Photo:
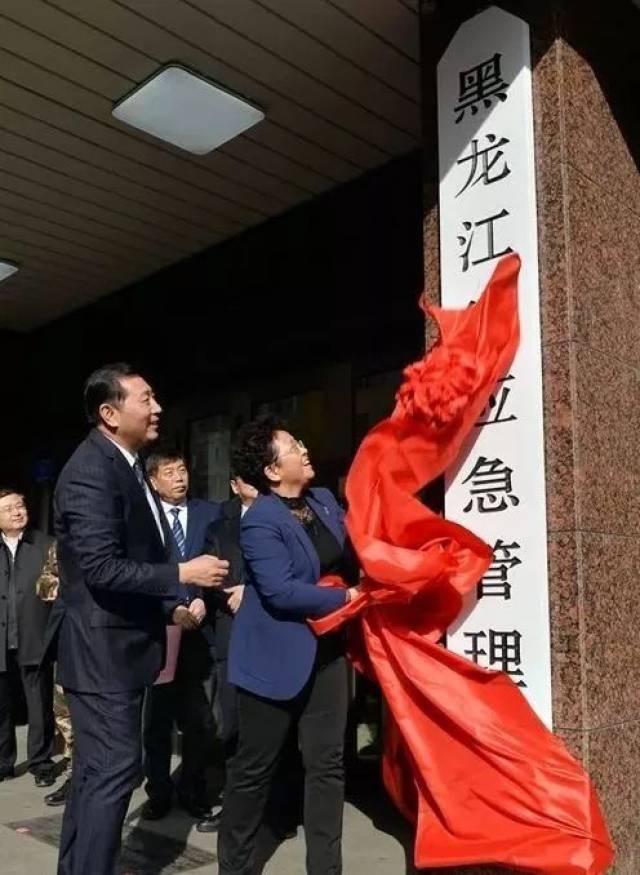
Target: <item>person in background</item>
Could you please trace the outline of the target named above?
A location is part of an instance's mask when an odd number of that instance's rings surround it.
[[[16,741],[13,714],[14,699],[22,686],[27,707],[28,721],[27,751],[29,768],[38,787],[49,787],[55,782],[54,764],[52,758],[55,734],[53,707],[53,670],[50,664],[38,670],[46,645],[46,632],[51,606],[38,598],[36,584],[46,562],[52,537],[29,527],[29,517],[24,497],[20,491],[12,487],[2,487],[0,493],[0,781],[13,776],[16,757]]]
[[[316,638],[306,620],[322,617],[351,601],[355,590],[317,586],[321,576],[346,571],[345,532],[342,510],[330,490],[309,488],[315,474],[306,448],[273,417],[262,417],[244,426],[238,433],[234,454],[235,471],[244,481],[255,485],[260,494],[241,520],[240,545],[247,569],[244,597],[233,622],[229,651],[228,680],[236,686],[239,726],[237,750],[230,763],[218,839],[219,875],[246,875],[254,863],[256,838],[263,819],[271,782],[290,730],[295,726],[305,769],[304,824],[307,847],[307,872],[313,875],[337,875],[342,871],[341,845],[344,786],[343,752],[348,700],[348,678],[341,633]]]
[[[179,562],[171,559],[160,508],[147,479],[140,456],[141,449],[157,439],[161,409],[148,382],[124,362],[99,367],[86,381],[83,400],[91,430],[62,469],[54,494],[54,524],[60,570],[60,591],[53,605],[48,631],[48,655],[52,658],[57,648],[58,680],[65,690],[74,729],[74,763],[70,797],[64,810],[57,875],[113,875],[116,870],[122,828],[132,792],[141,780],[141,716],[144,688],[154,682],[165,662],[167,618],[190,629],[194,623],[187,584],[218,587],[226,577],[226,564],[209,555]]]
[[[212,816],[207,796],[205,770],[215,731],[205,684],[213,668],[208,641],[201,626],[205,616],[205,606],[200,589],[193,586],[190,593],[189,610],[194,620],[194,629],[167,626],[169,648],[167,665],[154,685],[147,690],[143,722],[144,771],[148,800],[142,808],[141,818],[154,821],[165,816],[173,805],[174,787],[171,777],[171,761],[173,728],[176,724],[182,732],[182,765],[176,793],[179,805],[198,820],[205,821]],[[205,552],[204,543],[208,527],[219,516],[218,506],[208,501],[188,497],[189,475],[184,456],[178,449],[161,446],[153,449],[146,459],[146,469],[152,485],[159,499],[166,522],[172,556],[177,561],[188,560]]]
[[[66,766],[63,774],[64,780],[62,784],[51,793],[44,797],[45,805],[52,807],[65,805],[68,798],[71,784],[73,753],[73,731],[70,715],[63,688],[56,683],[54,689],[53,709],[56,729],[63,742],[63,760]],[[47,560],[37,581],[36,590],[38,597],[43,601],[49,603],[56,601],[59,590],[59,574],[56,545],[54,541],[49,548]]]
[[[208,527],[202,551],[228,560],[229,572],[225,589],[205,593],[206,615],[205,628],[208,627],[215,669],[215,679],[213,699],[213,709],[217,734],[222,743],[225,771],[234,753],[237,742],[238,724],[235,687],[227,681],[227,657],[233,618],[240,606],[244,590],[245,574],[244,562],[240,548],[240,521],[258,495],[257,489],[234,475],[229,482],[234,497],[220,505],[220,517]],[[198,832],[212,832],[218,829],[221,815],[219,811],[196,824]]]

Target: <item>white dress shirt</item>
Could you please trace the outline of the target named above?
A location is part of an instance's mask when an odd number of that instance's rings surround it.
[[[11,553],[14,560],[16,554],[17,548],[23,536],[22,531],[17,538],[9,538],[2,532],[2,538],[5,544]]]
[[[165,542],[165,537],[161,522],[158,506],[152,494],[145,477],[144,486],[144,490],[152,513],[158,529],[163,545]],[[108,438],[120,451],[132,469],[138,458],[132,454],[118,443],[110,438]]]

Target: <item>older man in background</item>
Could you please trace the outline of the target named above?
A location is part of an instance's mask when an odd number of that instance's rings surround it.
[[[51,664],[37,671],[45,649],[45,633],[51,606],[37,597],[37,582],[45,564],[52,541],[51,537],[29,526],[29,518],[24,496],[14,487],[0,487],[0,781],[13,776],[16,757],[15,714],[17,701],[23,692],[27,708],[28,726],[27,747],[28,767],[39,787],[51,786],[55,780],[52,756],[55,731],[53,707],[53,676]]]
[[[165,668],[153,686],[148,689],[145,700],[143,731],[144,755],[143,765],[148,799],[140,812],[143,819],[156,820],[165,816],[172,807],[174,791],[179,805],[196,819],[207,822],[211,817],[205,775],[206,766],[215,731],[205,684],[213,669],[205,629],[199,628],[205,616],[205,606],[200,588],[190,587],[188,608],[194,620],[192,629],[181,627],[167,627],[168,656]],[[150,481],[159,499],[168,531],[167,541],[172,558],[177,562],[188,560],[203,553],[205,536],[209,526],[219,515],[218,506],[208,501],[189,497],[189,474],[184,455],[176,448],[158,445],[147,457],[146,468]],[[172,740],[174,723],[182,731],[182,766],[176,789],[171,777]]]

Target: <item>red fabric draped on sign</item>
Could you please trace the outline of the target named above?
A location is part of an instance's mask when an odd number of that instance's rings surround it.
[[[348,530],[364,570],[362,592],[346,607],[311,625],[319,635],[352,620],[350,652],[355,666],[380,683],[389,709],[383,763],[384,784],[398,808],[416,823],[415,862],[421,868],[490,862],[546,875],[596,875],[605,871],[614,857],[611,843],[589,776],[535,714],[517,686],[503,673],[486,670],[444,649],[438,642],[460,612],[464,595],[476,585],[491,563],[491,549],[470,532],[427,509],[415,495],[454,462],[497,381],[507,372],[518,346],[517,283],[520,261],[514,254],[501,260],[479,302],[459,312],[428,308],[440,327],[441,340],[421,361],[407,368],[392,416],[375,427],[363,441],[347,478]],[[326,579],[325,585],[340,585],[340,580]]]

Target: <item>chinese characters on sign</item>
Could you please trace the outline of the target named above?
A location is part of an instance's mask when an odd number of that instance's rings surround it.
[[[493,550],[493,562],[478,584],[477,595],[478,599],[488,596],[498,597],[508,601],[511,597],[511,589],[512,585],[508,577],[514,567],[523,564],[517,556],[513,555],[515,551],[520,549],[520,545],[516,541],[506,545],[500,538],[495,544]]]
[[[462,483],[470,483],[470,500],[463,509],[466,514],[474,507],[481,514],[498,512],[506,510],[510,503],[514,506],[519,505],[519,498],[512,492],[512,469],[508,467],[499,459],[489,460],[480,455],[468,476]]]
[[[481,657],[487,657],[489,667],[498,669],[513,677],[522,678],[524,672],[519,668],[521,661],[521,634],[517,630],[509,631],[496,631],[491,628],[488,632],[488,652],[480,646],[479,641],[487,639],[487,635],[484,631],[476,632],[464,632],[465,637],[470,639],[470,649],[464,651],[465,655],[470,656],[477,664]],[[518,686],[525,687],[526,683],[522,680],[517,680]]]
[[[474,138],[471,142],[470,153],[457,160],[457,164],[461,165],[469,162],[468,176],[464,185],[457,194],[456,197],[462,194],[467,188],[480,182],[487,185],[500,181],[511,172],[506,161],[500,163],[496,169],[496,165],[505,156],[500,148],[510,142],[504,137],[499,139],[493,134],[488,134],[486,138],[489,145],[483,149],[478,149],[478,139]]]
[[[440,225],[442,305],[462,309],[477,299],[500,257],[516,251],[523,262],[519,285],[521,344],[514,363],[495,387],[456,468],[446,479],[445,515],[473,531],[493,547],[493,561],[469,597],[462,616],[447,635],[447,646],[486,668],[502,671],[518,684],[543,720],[551,725],[550,661],[544,470],[537,235],[529,31],[525,21],[493,6],[461,25],[438,67],[440,178]]]
[[[508,85],[502,81],[500,73],[500,54],[495,54],[490,60],[460,74],[459,80],[460,92],[458,99],[458,108],[461,112],[455,123],[461,121],[468,107],[473,115],[478,113],[478,103],[482,102],[486,108],[491,107],[491,96],[495,96],[506,102]],[[506,178],[511,172],[502,150],[509,142],[508,138],[490,133],[485,138],[488,145],[479,150],[479,138],[472,138],[469,152],[456,161],[457,166],[469,164],[467,178],[462,188],[457,192],[456,197],[462,195],[469,187],[481,182],[485,185],[495,184]],[[509,245],[497,250],[495,242],[495,223],[510,216],[508,210],[503,208],[497,214],[462,222],[464,232],[458,235],[458,241],[462,249],[461,255],[463,272],[467,272],[470,266],[493,260],[514,251]],[[471,250],[478,228],[482,241],[478,247],[477,258],[472,255]]]
[[[459,75],[459,91],[458,100],[455,110],[456,116],[455,120],[456,124],[462,121],[466,111],[470,110],[471,115],[476,115],[481,104],[486,108],[490,107],[494,98],[502,101],[506,100],[507,84],[502,80],[501,67],[501,53],[495,53],[492,57],[469,69],[461,71]]]
[[[514,379],[510,373],[500,381],[494,392],[490,397],[487,408],[482,415],[487,417],[476,423],[476,427],[483,427],[487,425],[513,421],[518,418],[514,414],[502,416],[504,409],[507,404],[511,389],[503,384]]]

